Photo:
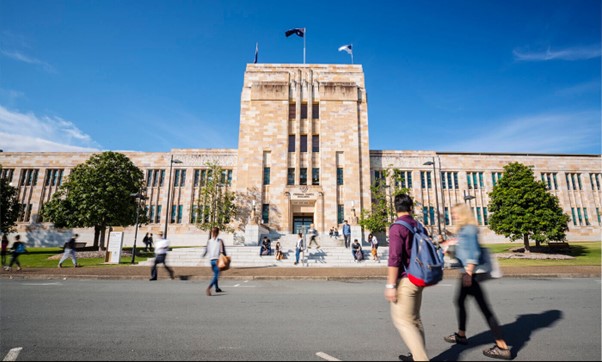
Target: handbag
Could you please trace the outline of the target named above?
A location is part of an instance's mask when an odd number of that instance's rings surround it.
[[[224,271],[230,269],[231,257],[223,254],[220,254],[219,259],[218,257],[217,265],[220,271]]]
[[[481,256],[479,262],[479,264],[475,267],[474,272],[475,276],[478,281],[485,281],[485,280],[501,278],[503,274],[500,267],[496,257],[491,255],[488,248],[481,247]]]

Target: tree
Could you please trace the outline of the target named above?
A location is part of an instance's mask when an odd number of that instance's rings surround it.
[[[19,206],[18,202],[17,189],[9,184],[8,180],[0,176],[0,233],[8,233],[14,231],[19,213]],[[2,174],[2,167],[0,164],[0,175]]]
[[[234,202],[236,196],[235,192],[229,190],[225,172],[219,164],[211,163],[207,163],[208,168],[206,174],[206,179],[201,180],[202,187],[200,188],[196,206],[196,225],[200,230],[208,231],[215,227],[227,232],[233,232],[234,228],[230,224],[232,220],[236,215],[237,209]]]
[[[490,198],[489,208],[491,215],[489,222],[490,228],[497,234],[501,234],[513,241],[523,238],[525,250],[530,252],[529,238],[536,240],[536,247],[547,240],[558,241],[565,240],[568,223],[570,219],[568,215],[564,214],[557,197],[547,191],[545,182],[535,180],[532,169],[522,164],[516,162],[505,165],[503,176],[489,194]]]
[[[409,189],[401,187],[403,179],[400,173],[396,170],[392,174],[390,170],[382,170],[380,178],[375,181],[370,187],[372,198],[371,210],[362,209],[360,215],[359,223],[362,228],[369,230],[374,233],[386,231],[389,226],[396,216],[396,214],[393,203],[395,196],[404,193],[409,193]],[[386,185],[385,181],[390,174],[391,176],[391,185]],[[389,196],[387,196],[387,188],[391,188]]]
[[[73,168],[67,179],[43,208],[42,214],[45,219],[54,223],[56,227],[94,227],[95,231],[94,242],[94,247],[104,249],[105,232],[108,226],[127,226],[135,224],[137,201],[130,195],[139,192],[144,182],[144,174],[139,168],[135,166],[127,156],[115,152],[107,151],[93,156],[84,163]]]

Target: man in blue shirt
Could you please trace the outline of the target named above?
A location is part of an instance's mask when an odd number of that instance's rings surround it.
[[[344,223],[342,229],[343,234],[345,243],[345,247],[348,248],[350,247],[351,231],[350,225],[348,224],[347,220],[344,220]]]

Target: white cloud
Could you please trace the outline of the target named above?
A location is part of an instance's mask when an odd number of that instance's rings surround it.
[[[30,64],[41,66],[44,70],[51,73],[55,73],[56,71],[54,67],[48,63],[32,57],[26,55],[18,51],[9,51],[2,49],[0,53],[6,57],[19,61],[24,62]]]
[[[80,130],[71,122],[55,116],[38,116],[30,112],[26,113],[10,110],[0,105],[0,148],[7,152],[65,152],[88,151],[98,151],[100,147],[91,137]]]
[[[600,149],[601,139],[600,111],[589,111],[587,112],[556,114],[546,114],[521,117],[499,122],[499,124],[469,134],[463,133],[464,137],[451,144],[440,145],[437,149],[460,152],[547,153],[580,153],[580,150],[596,147]]]
[[[553,51],[549,48],[544,51],[531,51],[515,49],[513,50],[513,54],[516,60],[521,61],[538,61],[561,60],[573,61],[580,60],[584,60],[601,57],[602,51],[599,45],[592,45],[590,46],[576,47],[557,50]]]

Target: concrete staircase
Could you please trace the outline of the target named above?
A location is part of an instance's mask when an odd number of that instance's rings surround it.
[[[324,247],[322,242],[320,249],[313,248],[305,251],[304,259],[297,267],[305,266],[314,267],[386,267],[388,256],[388,247],[379,247],[380,263],[372,260],[369,247],[364,246],[365,260],[358,263],[354,261],[351,250],[344,247],[334,246]],[[226,253],[232,257],[232,268],[251,267],[293,267],[295,259],[295,250],[296,238],[287,236],[280,240],[286,259],[276,260],[274,255],[266,256],[259,256],[260,246],[226,246]],[[192,248],[177,248],[168,253],[166,263],[170,266],[194,267],[201,266],[210,266],[210,260],[203,258],[204,247],[194,247]],[[151,258],[139,265],[153,266],[155,259]],[[272,242],[273,249],[276,242]],[[334,239],[330,242],[335,243]]]

